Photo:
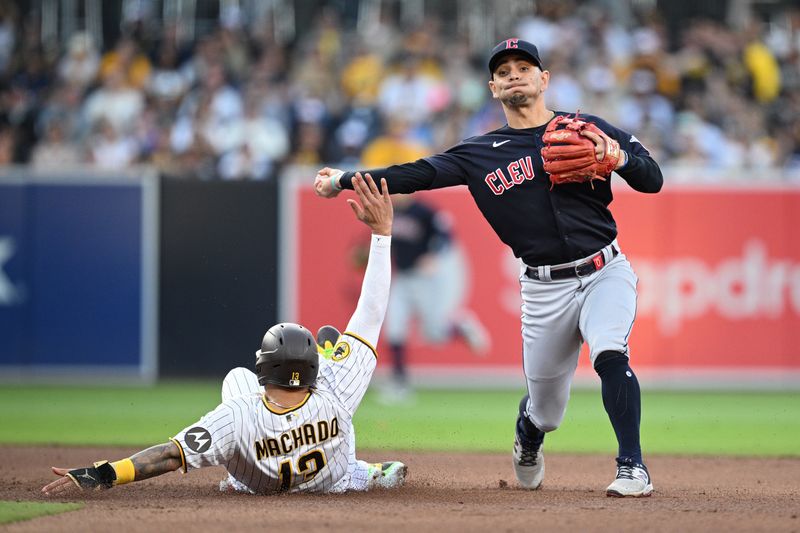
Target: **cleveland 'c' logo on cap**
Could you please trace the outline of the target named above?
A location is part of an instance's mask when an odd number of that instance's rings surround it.
[[[515,38],[514,39],[510,39],[506,40],[506,49],[514,48],[518,48],[518,40],[520,39]]]

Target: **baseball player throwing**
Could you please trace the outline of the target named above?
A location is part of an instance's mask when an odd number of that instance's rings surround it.
[[[487,221],[521,261],[523,361],[528,391],[520,403],[513,454],[514,471],[521,487],[539,489],[545,476],[542,446],[545,434],[556,429],[562,422],[582,342],[589,344],[591,361],[601,380],[603,403],[619,443],[616,476],[607,489],[608,496],[648,496],[654,489],[639,446],[640,388],[629,362],[628,338],[635,318],[637,278],[618,244],[616,224],[608,208],[612,198],[609,176],[613,170],[638,192],[657,193],[664,182],[658,165],[635,137],[594,116],[573,116],[546,108],[544,97],[550,78],[533,43],[509,38],[491,50],[489,90],[502,105],[508,125],[489,133],[464,140],[445,152],[413,162],[370,171],[385,177],[391,193],[405,193],[465,184]],[[353,173],[324,167],[314,180],[318,196],[335,197],[342,188],[352,188]]]
[[[180,469],[185,471],[206,466],[223,465],[229,476],[219,484],[221,490],[251,493],[364,491],[374,487],[393,488],[403,485],[407,469],[401,462],[370,464],[356,459],[352,418],[366,390],[376,365],[375,349],[388,302],[391,275],[390,250],[393,209],[384,181],[381,194],[369,175],[364,180],[359,175],[351,180],[361,202],[348,200],[357,217],[372,229],[371,247],[360,298],[344,334],[329,326],[322,328],[316,340],[308,330],[297,324],[278,324],[267,330],[257,355],[255,373],[243,368],[233,369],[225,378],[222,388],[222,403],[215,409],[165,443],[147,449],[117,462],[100,461],[89,467],[76,469],[52,468],[59,478],[41,489],[45,494],[54,495],[70,490],[104,488],[149,478]]]

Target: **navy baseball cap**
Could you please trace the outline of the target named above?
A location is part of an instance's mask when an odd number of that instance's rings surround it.
[[[513,38],[502,41],[493,48],[491,52],[488,65],[490,76],[494,71],[501,58],[510,54],[517,54],[526,57],[530,60],[542,70],[544,70],[539,55],[537,47],[531,43],[517,38]]]

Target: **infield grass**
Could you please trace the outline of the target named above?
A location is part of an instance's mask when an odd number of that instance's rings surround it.
[[[219,403],[219,384],[202,382],[170,382],[147,388],[109,388],[26,386],[0,386],[0,443],[13,444],[121,445],[144,447],[165,441],[183,428],[192,424]],[[642,442],[646,454],[705,454],[772,456],[800,456],[800,394],[793,392],[726,392],[644,391],[643,397]],[[513,427],[521,391],[457,391],[421,390],[416,393],[413,403],[391,406],[382,405],[377,394],[368,393],[355,417],[358,449],[441,450],[508,452],[513,442]],[[602,405],[599,390],[574,390],[564,422],[558,430],[547,437],[547,449],[552,452],[615,453],[615,439]]]
[[[0,524],[4,524],[14,522],[31,519],[40,516],[57,514],[82,508],[84,504],[78,503],[47,503],[27,501],[6,501],[0,500]]]

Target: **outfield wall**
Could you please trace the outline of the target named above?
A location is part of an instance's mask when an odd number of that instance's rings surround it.
[[[643,195],[630,190],[621,180],[615,180],[615,199],[611,207],[619,226],[619,242],[640,278],[637,320],[630,341],[633,360],[643,379],[677,387],[723,384],[792,387],[800,385],[800,344],[796,337],[800,324],[800,235],[800,187],[791,185],[757,186],[667,186],[657,195]],[[468,259],[470,283],[464,299],[491,331],[493,346],[490,358],[477,359],[458,341],[438,346],[427,345],[415,333],[409,347],[409,361],[416,379],[430,384],[454,382],[473,385],[485,383],[522,385],[518,262],[485,222],[464,187],[419,193],[450,216],[454,231]],[[284,319],[298,320],[313,328],[329,322],[345,326],[360,290],[361,271],[351,259],[367,243],[368,231],[355,221],[345,201],[324,201],[315,197],[308,178],[286,181],[283,197],[285,207],[284,242],[292,242],[291,260],[285,264],[287,294],[282,302]],[[578,380],[594,380],[586,357],[582,357]],[[386,368],[388,356],[378,364]],[[321,257],[326,267],[320,270]]]
[[[368,234],[342,199],[327,201],[315,197],[311,188],[315,169],[288,169],[279,182],[208,182],[161,179],[144,169],[114,176],[89,170],[58,176],[38,174],[27,169],[4,169],[0,183],[0,380],[40,378],[96,380],[107,375],[147,382],[159,376],[221,378],[230,366],[250,365],[264,330],[278,319],[300,321],[313,329],[329,322],[344,328],[359,294],[362,274],[354,258],[368,244]],[[794,233],[800,219],[800,186],[696,186],[673,184],[669,183],[659,195],[637,195],[616,179],[613,209],[620,227],[620,242],[640,276],[638,318],[630,341],[636,370],[643,379],[673,387],[800,387],[800,351],[793,335],[800,323],[800,239]],[[476,360],[461,343],[430,347],[415,335],[408,353],[415,381],[435,385],[522,387],[518,281],[519,265],[486,224],[463,187],[420,194],[449,214],[469,267],[465,301],[487,325],[494,341],[490,358]],[[577,381],[598,383],[584,357]],[[378,374],[386,372],[388,359],[382,343]]]
[[[105,381],[109,379],[150,382],[157,376],[157,344],[158,179],[153,172],[127,173],[84,170],[79,172],[39,173],[27,169],[0,169],[0,375],[3,380],[38,379]]]
[[[277,188],[274,181],[229,182],[160,178],[150,169],[140,168],[122,172],[103,172],[87,168],[64,172],[37,172],[25,167],[0,168],[0,382],[35,381],[86,383],[150,383],[158,377],[207,377],[220,380],[233,366],[251,366],[265,330],[277,320]]]
[[[277,320],[277,189],[274,182],[256,181],[243,182],[207,181],[161,178],[160,296],[159,373],[161,377],[208,377],[220,380],[235,366],[252,366],[264,332]]]

